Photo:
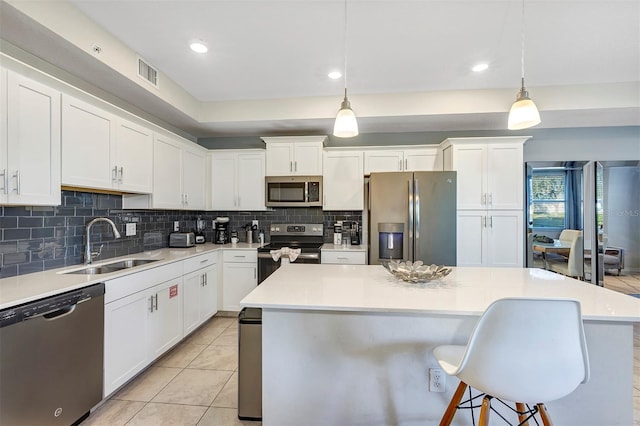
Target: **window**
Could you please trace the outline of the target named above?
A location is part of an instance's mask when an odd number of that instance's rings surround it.
[[[529,179],[529,191],[530,195],[529,216],[529,224],[536,228],[557,228],[561,229],[565,227],[565,191],[566,175],[563,170],[549,170],[539,169],[533,171]]]

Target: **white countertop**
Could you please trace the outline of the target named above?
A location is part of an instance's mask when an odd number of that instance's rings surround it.
[[[260,244],[250,244],[244,243],[217,245],[210,243],[205,243],[189,248],[168,248],[142,252],[120,257],[93,261],[93,267],[123,259],[160,259],[156,262],[111,273],[95,275],[71,274],[66,274],[62,272],[80,269],[85,265],[77,265],[13,277],[0,279],[0,310],[42,298],[51,296],[108,280],[150,269],[205,253],[219,250],[242,249],[259,249]]]
[[[347,251],[362,252],[366,252],[367,247],[363,245],[337,245],[330,243],[326,243],[322,245],[321,250],[326,251]]]
[[[424,284],[410,284],[394,278],[381,265],[339,265],[291,264],[280,268],[241,301],[241,306],[291,310],[305,310],[421,313],[451,315],[481,315],[492,302],[500,298],[516,297],[571,298],[581,301],[583,318],[589,320],[640,322],[640,299],[629,296],[541,269],[511,268],[471,268],[457,267],[444,279]]]

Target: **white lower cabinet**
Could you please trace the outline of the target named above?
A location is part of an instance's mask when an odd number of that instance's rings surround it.
[[[240,301],[254,289],[257,287],[257,254],[256,250],[225,250],[223,253],[223,273],[222,310],[227,311],[240,311]]]
[[[104,383],[104,396],[108,396],[183,338],[182,320],[183,305],[182,296],[182,266],[179,261],[177,265],[173,264],[126,276],[106,282],[105,299]],[[167,276],[175,276],[167,281]]]
[[[184,269],[185,273],[184,277],[183,320],[183,327],[184,335],[189,334],[204,322],[215,314],[218,309],[218,288],[217,283],[218,277],[217,252],[215,253],[207,254],[188,259],[184,261]]]
[[[523,238],[523,215],[521,211],[499,210],[459,210],[457,214],[457,266],[523,267],[524,261]]]
[[[332,250],[322,250],[321,257],[321,264],[339,264],[362,265],[366,265],[366,254],[364,251]]]

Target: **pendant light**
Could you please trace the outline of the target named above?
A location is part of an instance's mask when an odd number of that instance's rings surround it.
[[[525,48],[525,41],[524,26],[525,18],[524,0],[522,2],[522,17],[521,40],[521,88],[517,95],[516,100],[513,104],[510,110],[508,120],[508,130],[518,130],[533,127],[541,122],[538,110],[534,102],[530,99],[524,83],[525,68],[524,64]]]
[[[342,138],[348,138],[356,136],[359,134],[357,121],[347,96],[347,0],[345,0],[344,7],[345,7],[344,16],[344,98],[336,118],[334,125],[333,135]]]

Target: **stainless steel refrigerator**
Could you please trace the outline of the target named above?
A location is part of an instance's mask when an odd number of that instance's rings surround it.
[[[369,264],[378,264],[383,260],[394,258],[415,261],[420,260],[427,264],[456,266],[456,171],[424,172],[372,173],[369,180],[368,204],[369,212]]]

